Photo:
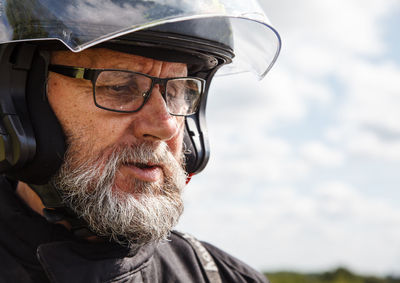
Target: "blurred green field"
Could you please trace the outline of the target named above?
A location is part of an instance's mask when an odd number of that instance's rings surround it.
[[[344,268],[339,268],[335,270],[330,272],[316,273],[312,273],[308,274],[292,272],[269,272],[265,273],[271,283],[400,283],[400,277],[395,278],[390,276],[386,277],[363,276],[355,274],[348,270]]]

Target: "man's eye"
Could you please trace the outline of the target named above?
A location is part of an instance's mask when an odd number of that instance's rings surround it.
[[[128,85],[114,85],[112,86],[107,86],[105,87],[105,91],[106,91],[110,94],[123,94],[128,93],[132,90],[131,89]]]
[[[171,86],[168,90],[168,95],[172,98],[181,98],[183,94],[183,92],[182,88],[172,87]]]
[[[176,92],[175,88],[169,88],[168,91],[168,95],[171,97],[175,97],[176,96]]]

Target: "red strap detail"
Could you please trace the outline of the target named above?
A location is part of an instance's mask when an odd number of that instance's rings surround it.
[[[194,174],[195,173],[192,173],[188,174],[186,181],[186,185],[190,182],[192,177]]]

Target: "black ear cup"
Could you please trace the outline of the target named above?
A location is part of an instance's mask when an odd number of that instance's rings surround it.
[[[190,174],[196,174],[201,172],[206,166],[208,162],[210,154],[210,148],[206,123],[206,109],[208,92],[213,78],[217,70],[224,64],[222,64],[208,72],[200,72],[192,75],[202,78],[206,80],[206,86],[198,110],[195,114],[186,117],[185,122],[184,151],[186,160],[185,161],[186,171]]]
[[[184,145],[183,145],[185,157],[185,167],[186,171],[190,174],[200,172],[204,168],[208,161],[209,155],[207,140],[205,140],[204,133],[199,131],[200,128],[197,124],[195,118],[188,116],[190,117],[186,117],[185,124]]]
[[[28,75],[35,49],[25,45],[19,44],[9,44],[1,46],[0,51],[0,150],[0,172],[12,173],[22,167],[34,157],[36,146],[32,128],[30,125],[25,97],[25,87],[28,79]]]
[[[186,119],[185,123],[186,123],[185,127],[183,148],[185,160],[185,170],[189,173],[194,173],[196,170],[196,164],[199,157],[198,153],[193,144],[193,135],[196,133],[192,132],[194,131],[188,130],[187,122],[188,123]]]
[[[28,111],[31,125],[33,129],[36,142],[36,153],[33,159],[24,166],[23,170],[19,170],[16,175],[18,179],[31,184],[44,184],[48,183],[51,177],[55,174],[62,164],[66,149],[65,138],[62,128],[57,119],[48,102],[46,93],[47,75],[47,67],[48,63],[46,57],[37,52],[32,62],[32,66],[29,72],[28,80],[26,90],[26,98]]]
[[[2,76],[0,76],[0,110],[1,114],[0,127],[0,171],[13,178],[32,184],[46,184],[61,165],[65,151],[65,144],[63,132],[46,98],[47,61],[45,57],[40,54],[35,45],[23,43],[2,45],[0,56],[0,68]]]

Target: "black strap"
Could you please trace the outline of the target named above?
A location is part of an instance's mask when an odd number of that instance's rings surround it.
[[[65,205],[56,187],[51,183],[44,185],[30,185],[38,195],[45,207],[43,210],[44,217],[51,223],[56,223],[65,220],[69,223],[71,227],[71,231],[76,237],[81,238],[85,238],[96,235],[88,228],[88,224],[81,218],[77,217],[75,213],[69,208]]]

